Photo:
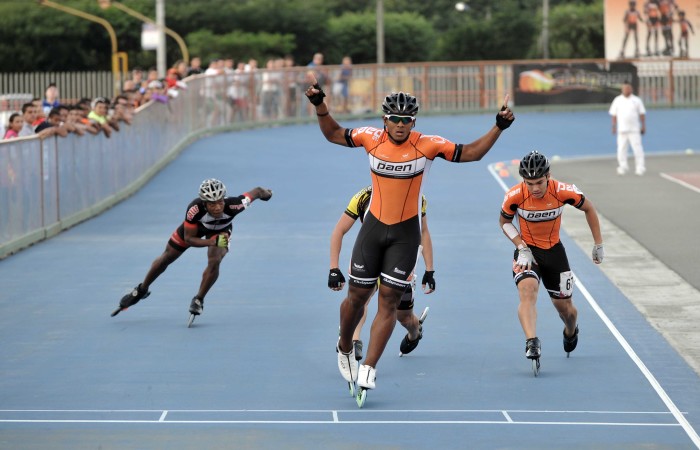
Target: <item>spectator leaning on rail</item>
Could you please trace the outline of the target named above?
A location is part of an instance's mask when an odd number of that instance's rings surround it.
[[[133,108],[130,104],[127,96],[122,94],[115,97],[112,106],[112,119],[119,122],[125,122],[127,125],[131,125],[133,118]]]
[[[61,119],[61,114],[59,108],[52,108],[49,113],[46,120],[44,121],[36,127],[35,132],[40,138],[46,138],[52,136],[56,136],[67,137],[68,132]]]
[[[90,120],[98,124],[107,137],[110,137],[113,131],[119,131],[118,125],[108,117],[108,107],[109,103],[108,100],[102,97],[97,97],[92,102],[92,108],[87,117]]]
[[[100,128],[96,123],[92,122],[86,118],[87,114],[80,106],[76,105],[76,106],[69,107],[68,117],[66,122],[70,124],[76,128],[76,134],[82,135],[86,132],[93,134],[97,134],[100,132]]]

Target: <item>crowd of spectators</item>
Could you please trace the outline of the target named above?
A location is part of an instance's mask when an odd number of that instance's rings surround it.
[[[122,124],[131,124],[134,112],[133,104],[129,104],[128,97],[124,94],[117,95],[112,99],[98,97],[93,99],[83,98],[73,103],[64,103],[60,100],[58,87],[52,82],[47,88],[44,98],[35,98],[21,106],[21,111],[10,114],[9,123],[3,125],[3,139],[35,136],[41,138],[56,136],[66,137],[71,132],[82,136],[86,133],[95,134],[102,133],[109,138],[113,132],[121,130]]]
[[[162,79],[156,68],[146,70],[136,67],[130,71],[127,78],[122,84],[121,93],[111,98],[104,97],[88,98],[64,102],[60,96],[59,86],[52,82],[46,87],[43,98],[35,98],[21,106],[21,111],[12,112],[7,123],[0,124],[0,136],[5,139],[29,136],[44,138],[52,136],[66,137],[71,132],[79,135],[90,134],[103,134],[107,137],[131,124],[137,108],[151,101],[166,103],[177,97],[180,91],[188,88],[184,78],[202,75],[207,76],[199,93],[205,99],[211,121],[224,120],[228,123],[255,119],[272,120],[284,117],[294,117],[309,114],[307,102],[303,102],[303,90],[312,81],[311,74],[330,94],[334,82],[343,82],[342,96],[347,97],[347,83],[352,71],[346,61],[337,81],[331,77],[328,69],[323,64],[323,54],[317,53],[307,65],[297,66],[291,56],[268,59],[264,69],[259,69],[257,60],[240,61],[235,65],[233,58],[215,59],[204,69],[200,57],[193,57],[189,65],[181,60],[174,63]],[[347,100],[339,102],[341,111],[348,111]]]

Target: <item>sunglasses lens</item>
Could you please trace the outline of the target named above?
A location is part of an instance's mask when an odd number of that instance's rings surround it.
[[[412,122],[414,118],[410,117],[399,116],[393,115],[391,115],[386,118],[393,123],[397,124],[400,122],[404,124],[408,124]]]

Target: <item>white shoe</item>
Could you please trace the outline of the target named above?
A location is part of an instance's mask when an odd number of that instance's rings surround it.
[[[375,385],[376,375],[376,369],[370,366],[362,364],[359,368],[359,373],[357,381],[357,386],[367,389],[373,389],[377,386]]]
[[[641,176],[645,174],[646,170],[643,168],[637,168],[635,172],[636,175]]]
[[[618,167],[617,170],[617,174],[620,175],[625,175],[627,173],[628,169],[624,167]]]
[[[336,348],[338,356],[338,367],[342,375],[346,381],[351,382],[356,382],[358,375],[358,366],[359,364],[355,357],[354,344],[350,353],[346,353],[340,350],[338,345]]]

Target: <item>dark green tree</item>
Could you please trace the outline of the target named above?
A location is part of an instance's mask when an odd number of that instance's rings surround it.
[[[602,0],[598,0],[589,4],[562,4],[552,9],[550,16],[550,26],[549,49],[551,58],[604,58],[604,40],[603,9]]]
[[[252,57],[260,60],[291,53],[298,65],[308,64],[314,52],[324,52],[327,64],[337,64],[343,55],[349,54],[357,64],[376,62],[376,0],[168,0],[166,6],[166,25],[187,39],[191,56],[203,56],[205,61],[216,53],[239,60]],[[383,0],[385,15],[385,61],[390,62],[437,60],[485,60],[541,57],[541,0],[463,0],[466,7],[462,12],[455,9],[456,0],[432,0],[428,2],[407,2],[403,0]],[[0,72],[96,70],[109,70],[111,66],[111,42],[103,26],[44,6],[33,0],[0,0]],[[603,56],[603,0],[550,0],[550,56],[558,58],[586,58]],[[96,0],[59,0],[60,4],[72,7],[104,18],[112,24],[117,35],[119,51],[127,52],[130,66],[150,67],[156,64],[156,52],[141,50],[142,22],[115,8],[101,9]],[[155,0],[120,0],[123,4],[155,20]],[[167,62],[171,64],[182,57],[179,46],[167,37]]]
[[[490,18],[483,18],[465,17],[464,22],[442,34],[434,54],[435,60],[497,60],[520,59],[525,57],[533,41],[538,38],[538,31],[534,16],[522,14],[520,10],[510,9],[505,9],[490,13]]]
[[[375,63],[377,58],[376,17],[374,11],[365,13],[349,13],[329,20],[329,43],[326,58],[326,64],[339,64],[344,55],[350,55],[355,63]],[[385,62],[424,61],[429,59],[436,40],[435,33],[426,19],[414,13],[386,13],[384,26],[385,46]]]

